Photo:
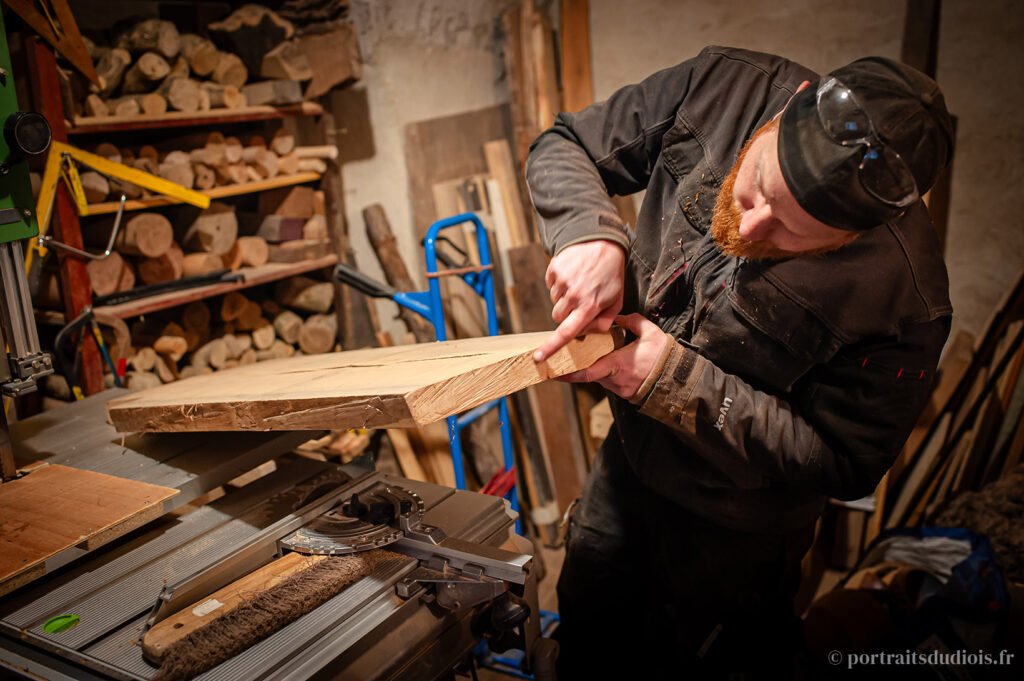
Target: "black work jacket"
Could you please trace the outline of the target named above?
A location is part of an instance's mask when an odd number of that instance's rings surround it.
[[[717,192],[747,138],[783,108],[802,80],[817,81],[816,73],[778,56],[711,46],[695,58],[655,74],[576,114],[564,113],[532,145],[526,174],[545,246],[553,254],[574,243],[597,239],[615,240],[628,250],[624,313],[641,312],[677,340],[661,374],[636,404],[612,397],[615,430],[636,473],[648,487],[709,520],[738,529],[785,531],[812,522],[826,498],[855,499],[871,493],[898,453],[925,404],[950,321],[947,272],[926,209],[920,202],[895,221],[866,232],[851,244],[826,255],[754,262],[723,255],[710,237],[709,226]],[[622,225],[608,196],[647,191],[634,230]]]

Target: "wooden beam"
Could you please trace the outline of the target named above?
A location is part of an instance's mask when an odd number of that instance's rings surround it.
[[[548,332],[467,339],[297,357],[238,367],[227,373],[200,375],[110,401],[107,409],[113,425],[121,432],[264,430],[298,430],[400,427],[428,424],[530,386],[587,367],[614,348],[611,334],[593,334],[573,341],[545,362],[535,364],[531,355],[548,336]]]

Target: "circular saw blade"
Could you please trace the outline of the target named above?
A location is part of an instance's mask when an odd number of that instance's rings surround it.
[[[346,502],[342,501],[328,511],[314,519],[308,524],[280,540],[279,545],[285,549],[305,554],[318,555],[343,555],[383,547],[396,541],[402,537],[401,520],[397,517],[393,524],[374,524],[344,515],[342,509]],[[365,491],[366,493],[383,491],[394,496],[411,502],[411,511],[402,515],[413,527],[419,523],[425,510],[422,500],[414,493],[399,487],[382,485]]]

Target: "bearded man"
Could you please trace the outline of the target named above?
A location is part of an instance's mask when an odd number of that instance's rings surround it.
[[[822,77],[782,57],[711,46],[692,59],[653,75],[576,114],[563,113],[532,145],[526,173],[544,244],[553,256],[546,277],[558,329],[534,356],[540,362],[582,331],[607,330],[615,320],[630,332],[629,343],[568,380],[598,382],[609,392],[615,421],[571,518],[559,591],[560,678],[679,678],[683,669],[705,676],[786,674],[799,639],[799,623],[792,610],[801,564],[826,498],[855,499],[870,494],[896,456],[925,403],[951,318],[947,274],[922,198],[953,154],[952,125],[938,86],[924,75],[892,60],[874,57],[856,61]],[[631,195],[646,190],[635,229],[622,224],[608,195]]]

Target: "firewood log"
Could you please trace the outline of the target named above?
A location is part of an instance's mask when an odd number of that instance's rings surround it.
[[[220,317],[223,322],[230,322],[236,320],[242,313],[250,301],[246,296],[236,291],[231,291],[225,295],[222,301],[220,309]]]
[[[117,116],[135,116],[141,114],[141,107],[137,97],[131,96],[125,96],[108,103],[108,108],[112,115]]]
[[[171,163],[166,162],[158,164],[157,174],[163,178],[190,189],[194,187],[195,175],[191,162],[181,163]]]
[[[194,163],[192,166],[194,177],[193,188],[200,190],[204,190],[212,188],[216,185],[216,176],[213,168],[203,163]]]
[[[259,304],[254,301],[249,300],[246,305],[241,314],[236,321],[236,329],[243,331],[252,331],[265,322],[262,317],[262,310]]]
[[[172,22],[156,19],[147,19],[136,24],[128,31],[118,36],[116,43],[118,47],[128,50],[133,53],[155,51],[164,57],[171,58],[176,56],[180,49],[180,38],[176,27]]]
[[[164,215],[153,212],[146,212],[133,215],[126,220],[115,244],[121,252],[153,258],[159,257],[168,251],[173,243],[173,228],[170,222]]]
[[[251,335],[253,343],[253,347],[257,350],[265,350],[271,348],[276,337],[275,327],[264,319],[264,323],[259,325],[252,331]],[[253,358],[255,361],[255,354]]]
[[[298,276],[278,281],[275,292],[275,298],[287,307],[313,313],[325,313],[332,307],[334,291],[332,283],[326,282],[318,282],[307,277]]]
[[[96,203],[101,202],[106,199],[110,192],[110,183],[104,176],[92,171],[80,173],[81,183],[88,203]]]
[[[146,52],[124,73],[122,91],[126,94],[134,94],[148,92],[154,90],[170,71],[170,66],[164,58],[155,52]]]
[[[174,110],[188,112],[195,112],[200,110],[201,99],[200,86],[198,82],[186,77],[169,77],[163,81],[157,92],[166,98],[169,106]]]
[[[172,362],[178,362],[186,353],[188,349],[188,342],[184,336],[168,335],[164,335],[157,339],[152,347],[158,354],[168,356]]]
[[[135,391],[156,387],[162,384],[160,378],[154,373],[146,371],[131,371],[126,374],[126,385],[127,389]]]
[[[243,159],[246,164],[254,168],[262,179],[274,177],[278,174],[278,162],[277,155],[272,151],[265,147],[255,146],[250,146],[243,149]]]
[[[172,243],[165,253],[157,257],[140,259],[138,266],[138,275],[143,284],[155,284],[180,279],[183,275],[183,253],[177,245]]]
[[[137,349],[135,353],[130,357],[129,362],[134,369],[138,371],[149,371],[154,368],[157,357],[157,353],[151,346],[145,346]]]
[[[201,84],[201,88],[206,91],[210,101],[211,108],[221,108],[234,109],[246,107],[247,103],[245,96],[238,87],[229,84],[223,85],[214,82],[206,81]]]
[[[242,163],[244,148],[239,138],[232,136],[224,138],[225,151],[224,152],[226,162],[231,164]]]
[[[97,296],[103,296],[133,288],[135,283],[135,275],[129,263],[124,260],[116,251],[102,260],[90,260],[86,266],[89,276],[92,289]]]
[[[210,76],[220,60],[220,52],[210,41],[195,34],[182,34],[181,39],[181,53],[188,62],[193,73],[198,76],[206,77]]]
[[[272,324],[279,338],[289,344],[293,344],[297,342],[298,338],[303,322],[302,318],[290,310],[283,310],[274,319]]]
[[[198,215],[185,231],[182,243],[186,249],[213,254],[218,256],[229,251],[237,237],[238,225],[233,205],[216,202],[212,202],[210,207]]]
[[[248,78],[248,72],[246,66],[238,56],[234,54],[226,52],[220,52],[218,56],[218,62],[212,73],[212,80],[222,85],[228,85],[238,88],[242,88]]]
[[[124,74],[131,62],[131,54],[122,47],[106,50],[96,63],[95,69],[103,84],[98,94],[104,97],[108,96],[118,88]]]
[[[84,109],[87,115],[91,117],[99,117],[112,115],[106,102],[95,94],[91,94],[86,97],[84,104]]]
[[[247,267],[259,267],[267,262],[269,254],[268,244],[264,239],[258,236],[244,236],[237,239],[236,244],[241,254],[241,265]]]
[[[194,366],[199,368],[208,367],[219,368],[223,367],[228,358],[228,348],[223,338],[216,338],[199,347],[192,355],[190,363]]]
[[[265,350],[257,351],[256,356],[258,361],[262,361],[274,359],[291,357],[295,355],[295,348],[291,345],[279,339],[274,341],[273,345],[269,349]]]
[[[336,344],[337,326],[337,320],[335,315],[313,314],[305,321],[300,331],[298,341],[300,349],[306,354],[320,354],[331,351]]]
[[[224,268],[222,262],[218,255],[211,253],[191,253],[184,255],[182,264],[184,276],[196,276],[208,274]]]
[[[270,149],[280,156],[291,153],[295,147],[295,139],[292,133],[282,127],[277,130],[270,142]]]

